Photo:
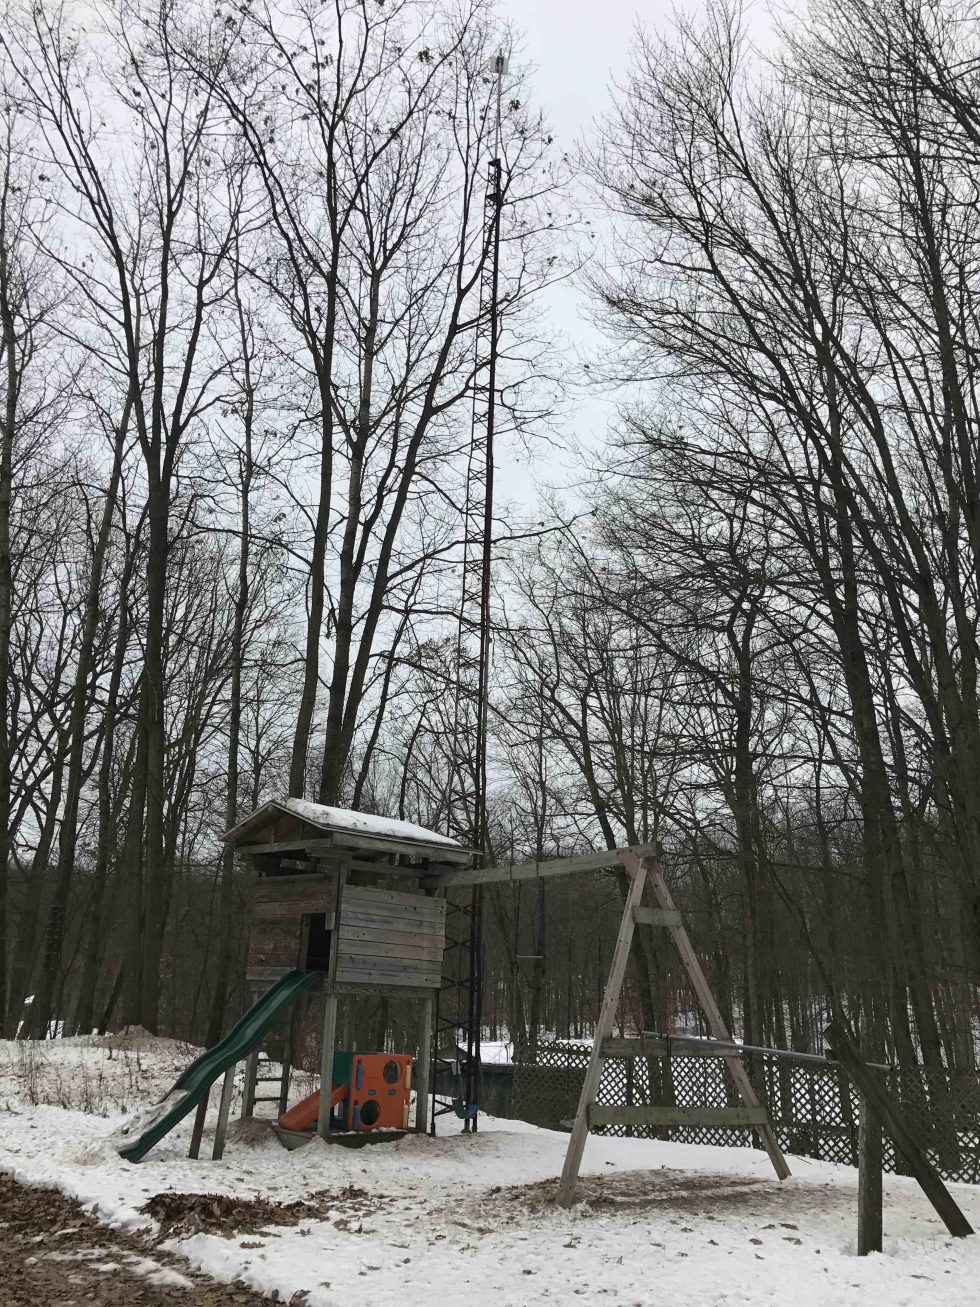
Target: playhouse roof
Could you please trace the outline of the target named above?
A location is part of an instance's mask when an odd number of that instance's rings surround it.
[[[268,840],[299,847],[308,839],[333,837],[335,842],[344,846],[427,854],[455,862],[469,862],[471,852],[452,838],[410,822],[284,796],[267,802],[226,833],[224,839],[244,848]]]

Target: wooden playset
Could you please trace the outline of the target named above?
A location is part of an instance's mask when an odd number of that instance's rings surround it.
[[[418,1050],[413,1063],[418,1103],[427,1103],[434,1002],[442,981],[447,901],[432,889],[421,890],[449,870],[472,861],[471,852],[449,838],[410,824],[286,798],[265,804],[225,836],[255,869],[246,981],[256,995],[293,970],[320,973],[325,996],[320,1079],[333,1085],[332,1106],[313,1096],[305,1111],[281,1120],[282,1128],[295,1131],[297,1119],[309,1126],[314,1105],[318,1133],[327,1139],[332,1133],[407,1128],[408,1092],[412,1085],[413,1057],[355,1054],[335,1048],[338,1001],[346,995],[381,994],[416,999],[419,1005]],[[255,1047],[247,1059],[242,1114],[249,1117],[262,1099],[260,1047]],[[268,1096],[286,1117],[292,1052],[288,1036],[279,1059],[276,1092]],[[427,1127],[422,1107],[414,1124],[419,1131]],[[383,1080],[398,1068],[397,1085]]]
[[[742,1049],[729,1034],[651,846],[641,846],[499,867],[473,867],[473,853],[449,838],[410,824],[286,798],[265,804],[225,836],[255,868],[247,979],[256,999],[224,1039],[196,1059],[162,1100],[120,1129],[116,1144],[121,1155],[136,1162],[196,1106],[190,1152],[198,1156],[211,1084],[224,1075],[212,1156],[222,1156],[238,1063],[245,1062],[242,1116],[251,1117],[258,1102],[274,1102],[281,1142],[292,1148],[312,1137],[313,1126],[323,1138],[351,1141],[396,1136],[408,1127],[412,1088],[416,1090],[415,1130],[426,1131],[437,994],[445,989],[447,896],[481,886],[568,875],[619,866],[630,883],[557,1194],[561,1206],[572,1203],[589,1130],[620,1125],[719,1125],[755,1131],[780,1180],[790,1173],[774,1131],[741,1061]],[[667,929],[678,952],[711,1033],[711,1039],[685,1038],[685,1051],[723,1060],[740,1105],[723,1108],[648,1104],[609,1106],[596,1102],[606,1059],[660,1056],[665,1037],[643,1032],[632,1038],[615,1037],[614,1024],[636,926]],[[865,1097],[867,1116],[883,1122],[952,1235],[973,1232],[929,1160],[907,1132],[897,1106],[879,1089],[839,1021],[828,1030],[840,1060]],[[336,1050],[338,999],[355,994],[401,995],[420,1003],[415,1054]],[[262,1041],[305,994],[321,986],[325,994],[319,1080],[332,1088],[289,1107],[291,1047],[287,1032],[274,1078],[263,1075]],[[866,1183],[866,1209],[878,1208],[878,1232],[864,1248],[880,1242],[880,1187]],[[464,1100],[457,1111],[469,1125],[477,1107]],[[478,1000],[466,1016],[470,1029],[481,1020]],[[276,1092],[265,1096],[257,1091],[271,1079]],[[648,888],[658,906],[642,902]]]

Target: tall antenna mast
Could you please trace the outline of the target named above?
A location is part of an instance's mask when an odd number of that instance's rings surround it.
[[[474,347],[474,394],[465,492],[462,588],[457,632],[452,775],[450,805],[470,814],[469,839],[484,862],[490,850],[487,792],[487,749],[492,628],[491,620],[494,487],[494,447],[499,339],[499,273],[501,217],[503,196],[501,109],[503,79],[510,65],[502,50],[490,62],[489,71],[494,80],[493,155],[489,161],[485,193],[479,304]],[[464,1131],[476,1131],[479,1095],[482,1010],[482,886],[476,886],[466,904],[450,902],[447,920],[447,963],[453,974],[444,983],[437,1002],[435,1085],[449,1058],[439,1056],[439,1047],[451,1039],[459,1094],[447,1103],[433,1096],[433,1132],[435,1116],[453,1109],[464,1118]],[[465,747],[469,735],[473,749]],[[475,658],[471,649],[476,636]]]
[[[490,662],[492,643],[491,615],[494,487],[494,447],[499,339],[499,263],[503,188],[501,146],[501,110],[503,77],[508,69],[507,57],[500,51],[491,63],[496,77],[496,95],[493,156],[489,163],[485,204],[485,230],[489,256],[484,263],[485,295],[481,292],[481,302],[486,302],[485,328],[487,351],[486,407],[483,434],[484,455],[483,516],[481,538],[477,709],[477,760],[474,802],[474,827],[475,845],[485,857],[489,851],[489,829],[487,795],[487,750]]]

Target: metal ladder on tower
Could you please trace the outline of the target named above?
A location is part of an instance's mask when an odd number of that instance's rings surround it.
[[[767,1115],[738,1055],[677,908],[655,858],[624,850],[619,854],[631,880],[595,1032],[591,1054],[566,1155],[558,1193],[558,1204],[568,1208],[574,1199],[586,1139],[592,1126],[619,1125],[699,1125],[755,1129],[780,1181],[791,1174]],[[656,1054],[642,1036],[632,1040],[612,1038],[616,1013],[624,981],[634,930],[637,925],[669,929],[713,1038],[728,1044],[719,1050],[743,1105],[739,1109],[661,1106],[604,1106],[596,1103],[605,1061],[610,1057],[644,1057]],[[642,895],[649,882],[659,906],[655,908],[641,906]]]
[[[474,347],[474,391],[463,513],[463,567],[456,654],[456,697],[453,722],[455,787],[450,788],[457,811],[472,813],[472,844],[482,851],[488,848],[486,740],[488,715],[495,416],[500,329],[498,296],[504,176],[501,155],[501,92],[509,61],[502,50],[490,63],[495,111],[494,157],[489,160],[485,190],[478,307]],[[431,1131],[438,1116],[453,1112],[464,1119],[464,1131],[476,1131],[481,1073],[482,973],[482,886],[477,886],[461,901],[449,895],[443,983],[436,1002]],[[476,745],[470,757],[460,758],[459,742],[471,738]],[[451,1077],[458,1092],[439,1094],[439,1083]]]

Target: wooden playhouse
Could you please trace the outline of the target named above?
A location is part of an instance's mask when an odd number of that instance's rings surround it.
[[[255,868],[246,978],[253,999],[293,970],[322,973],[325,997],[321,1057],[321,1083],[328,1083],[334,1066],[338,999],[345,995],[382,994],[419,1000],[419,1017],[414,1083],[419,1105],[427,1102],[435,998],[441,985],[446,934],[446,899],[435,895],[440,876],[469,865],[473,854],[450,838],[409,823],[288,798],[269,801],[225,834],[225,840]],[[282,1068],[274,1094],[261,1095],[260,1054],[256,1048],[246,1062],[243,1116],[251,1116],[257,1101],[278,1101],[280,1114],[286,1110],[292,1050],[287,1036],[280,1057]],[[323,1138],[330,1135],[330,1109],[321,1105],[317,1127]],[[425,1112],[418,1109],[415,1128],[426,1129]]]

